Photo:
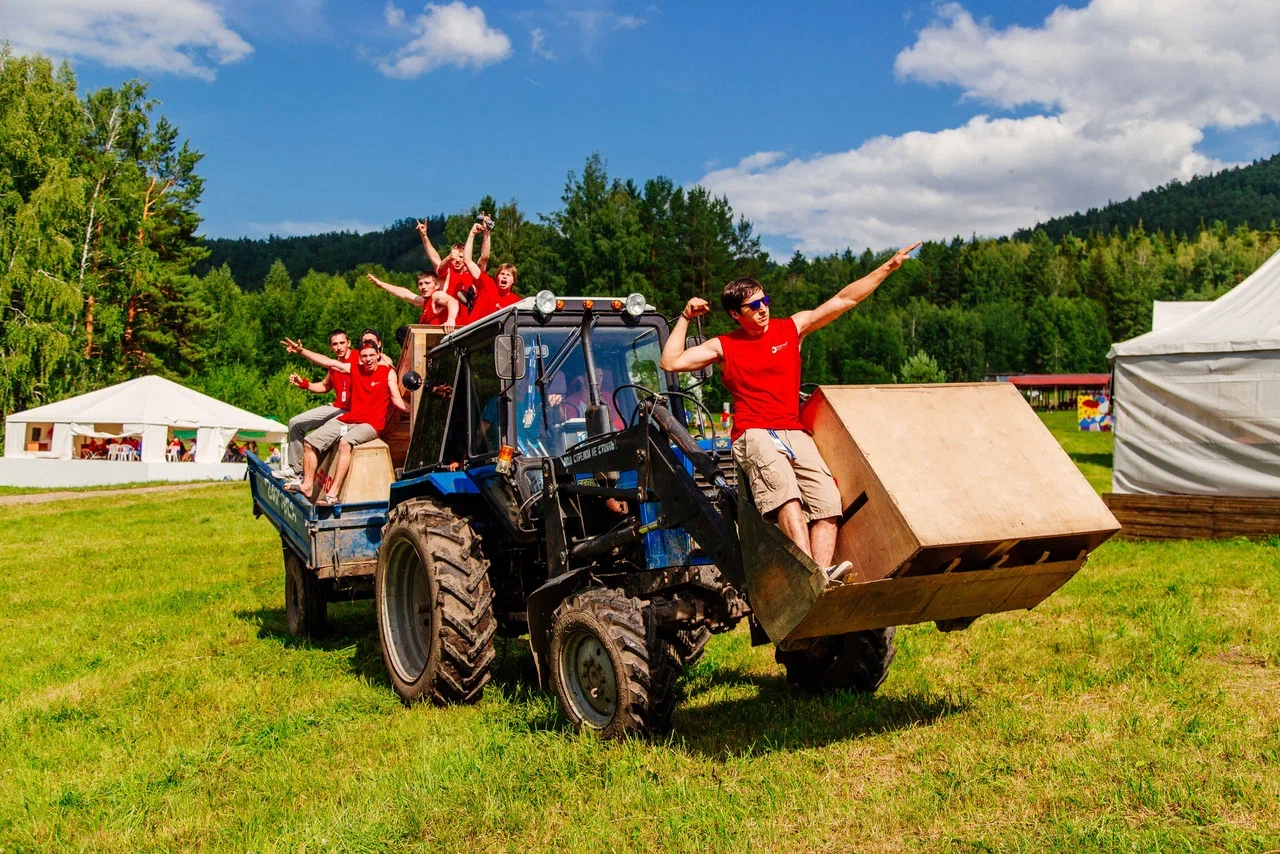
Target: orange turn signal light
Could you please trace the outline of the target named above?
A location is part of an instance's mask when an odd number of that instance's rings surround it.
[[[623,300],[614,299],[611,303],[611,308],[615,311],[620,311],[623,307]]]
[[[591,310],[594,306],[594,300],[590,299],[583,300],[583,306],[584,310]]]
[[[500,449],[494,470],[501,474],[507,474],[511,472],[515,450],[515,446],[503,445]]]
[[[556,299],[556,309],[561,311],[564,307],[565,303],[563,299]]]

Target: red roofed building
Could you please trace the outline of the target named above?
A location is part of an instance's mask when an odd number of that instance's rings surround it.
[[[1077,396],[1082,393],[1101,392],[1109,393],[1111,375],[1106,373],[1083,373],[1079,374],[1048,374],[1002,375],[989,376],[987,380],[1008,381],[1017,387],[1032,406],[1045,409],[1075,409]]]

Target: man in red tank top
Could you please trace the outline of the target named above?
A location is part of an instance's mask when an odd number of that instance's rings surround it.
[[[369,273],[367,277],[375,286],[421,309],[421,313],[417,323],[422,324],[443,326],[446,333],[452,332],[457,324],[459,313],[459,302],[442,288],[436,273],[424,272],[417,276],[417,293],[386,282]]]
[[[517,268],[512,263],[499,264],[496,280],[485,273],[480,275],[473,304],[466,316],[466,322],[472,322],[521,301],[521,296],[513,291],[517,276]]]
[[[377,439],[385,426],[389,404],[406,413],[408,408],[399,391],[399,384],[393,368],[381,362],[381,352],[373,337],[363,337],[357,365],[353,368],[348,364],[332,361],[331,368],[349,374],[351,385],[351,402],[349,410],[306,436],[304,443],[304,472],[301,484],[287,484],[285,489],[309,496],[313,490],[320,456],[338,441],[338,454],[328,487],[316,500],[316,506],[332,506],[336,504],[349,467],[352,447]]]
[[[742,278],[725,285],[721,304],[740,328],[687,350],[684,345],[689,321],[710,311],[706,300],[691,298],[668,336],[659,366],[666,371],[691,372],[721,362],[722,379],[734,403],[733,454],[748,480],[757,507],[766,518],[776,522],[786,535],[836,582],[852,567],[848,561],[832,567],[838,520],[843,511],[839,492],[830,471],[800,420],[801,343],[805,335],[822,328],[863,300],[921,244],[903,249],[870,274],[850,284],[815,309],[798,312],[791,317],[770,321],[770,298],[756,279]]]

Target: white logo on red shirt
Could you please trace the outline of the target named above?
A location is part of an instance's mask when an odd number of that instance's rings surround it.
[[[772,354],[776,354],[779,350],[785,347],[790,342],[784,342],[777,345],[772,346]]]

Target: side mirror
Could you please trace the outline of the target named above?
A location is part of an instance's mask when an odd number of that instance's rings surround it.
[[[701,382],[709,381],[713,374],[713,366],[709,365],[696,371],[692,372],[692,376]],[[705,343],[705,338],[698,336],[686,337],[685,349],[690,349]]]
[[[500,335],[495,340],[495,367],[499,378],[506,381],[516,381],[524,378],[526,374],[526,364],[524,356],[524,345],[523,338],[518,335]]]
[[[415,371],[409,370],[401,378],[401,382],[407,390],[413,392],[419,390],[422,385],[422,376]]]

